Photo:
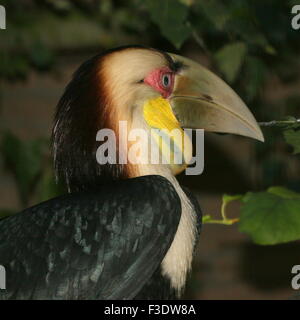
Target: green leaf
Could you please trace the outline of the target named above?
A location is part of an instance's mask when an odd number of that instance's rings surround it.
[[[62,12],[69,11],[72,7],[72,2],[65,0],[58,0],[54,1],[50,0],[46,0],[46,2],[52,6],[53,6],[53,8],[59,11],[64,11]]]
[[[45,70],[52,65],[52,64],[54,60],[54,56],[52,52],[44,45],[39,41],[32,43],[32,47],[30,53],[30,59],[32,64],[37,68],[41,70]]]
[[[230,6],[227,6],[217,0],[212,0],[208,1],[195,1],[195,5],[198,6],[200,12],[204,14],[207,18],[214,26],[217,30],[222,31],[227,28],[226,27],[226,23],[230,20],[231,17]]]
[[[42,176],[38,183],[37,188],[37,190],[38,202],[42,202],[50,199],[60,195],[61,194],[65,193],[62,186],[61,185],[56,183],[54,175],[52,166],[48,165],[43,171]]]
[[[11,55],[6,52],[0,52],[0,77],[6,78],[12,80],[16,80],[14,79],[20,78],[24,79],[29,70],[28,60],[24,57],[26,56],[18,55]]]
[[[227,204],[226,205],[233,201],[241,199],[244,196],[242,195],[232,195],[224,194],[222,198],[222,200],[223,204]]]
[[[41,140],[27,141],[22,141],[15,136],[9,133],[4,136],[2,143],[2,151],[4,160],[6,164],[13,173],[15,177],[19,191],[21,200],[23,204],[27,204],[29,195],[31,194],[34,184],[42,168],[43,149],[45,145],[45,142]]]
[[[187,6],[191,6],[194,2],[196,0],[179,0],[179,2],[180,2]]]
[[[261,59],[255,58],[257,57],[248,56],[245,60],[245,80],[246,86],[245,88],[247,95],[248,100],[251,101],[256,97],[263,85],[265,78],[266,71],[266,67],[264,63]]]
[[[215,59],[220,70],[224,75],[229,83],[234,82],[239,72],[246,54],[247,50],[245,43],[241,42],[237,42],[226,45],[218,51],[215,55]]]
[[[186,21],[189,9],[188,6],[177,0],[147,0],[146,3],[151,16],[151,20],[160,27],[161,32],[163,36],[167,38],[175,47],[179,49],[184,42],[190,35],[192,31],[190,27],[186,25]]]
[[[204,215],[202,218],[202,223],[206,223],[206,222],[211,220],[212,219],[210,215]]]
[[[255,243],[263,245],[271,245],[289,242],[300,239],[300,194],[283,187],[271,187],[266,192],[250,193],[252,192],[246,194],[243,199],[243,205],[241,209],[241,215],[239,225],[239,230],[249,235]]]
[[[273,186],[275,187],[270,187],[267,191],[270,193],[274,194],[283,198],[290,199],[300,199],[300,194],[298,193],[283,187],[279,186]]]
[[[290,130],[286,130],[283,132],[284,136],[285,139],[288,144],[292,145],[294,149],[293,154],[300,154],[300,130],[288,129]]]

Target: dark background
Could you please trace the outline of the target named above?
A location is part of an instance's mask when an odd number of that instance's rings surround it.
[[[49,140],[55,106],[72,74],[84,60],[106,49],[127,44],[142,44],[190,57],[217,73],[231,85],[248,105],[258,121],[277,120],[289,115],[300,117],[300,95],[299,62],[300,32],[291,29],[291,8],[296,1],[206,1],[180,0],[176,1],[138,0],[118,1],[114,0],[94,1],[0,1],[0,5],[5,5],[7,12],[7,30],[0,30],[0,133],[1,145],[0,168],[0,215],[10,214],[65,191],[62,187],[57,187],[53,179]],[[246,235],[240,233],[237,226],[205,225],[203,230],[186,296],[192,299],[287,299],[295,293],[290,286],[292,265],[300,264],[299,242],[273,246],[255,246]],[[201,176],[190,177],[179,176],[180,181],[196,193],[204,213],[219,217],[222,193],[242,193],[252,190],[262,190],[272,185],[283,185],[300,192],[299,157],[291,154],[291,148],[284,142],[281,131],[276,128],[264,128],[265,144],[236,136],[205,134],[205,170]],[[235,217],[239,215],[239,204],[235,203],[229,206],[230,216]],[[234,50],[221,50],[235,44]]]

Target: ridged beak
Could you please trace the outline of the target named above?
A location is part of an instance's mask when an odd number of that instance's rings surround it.
[[[173,93],[169,98],[173,111],[183,128],[203,129],[207,131],[215,132],[236,134],[256,139],[263,142],[264,138],[259,126],[253,115],[244,103],[234,91],[221,79],[204,67],[189,59],[174,54],[170,54],[174,61],[178,61],[183,63],[183,69],[176,75]]]

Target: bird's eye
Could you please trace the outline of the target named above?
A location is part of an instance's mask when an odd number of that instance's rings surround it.
[[[162,77],[162,83],[163,87],[168,88],[171,82],[171,75],[169,74],[164,74]]]

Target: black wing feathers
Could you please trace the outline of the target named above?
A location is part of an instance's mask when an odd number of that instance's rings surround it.
[[[172,185],[162,176],[146,176],[117,182],[107,186],[101,186],[96,190],[84,193],[72,194],[47,201],[0,222],[0,264],[5,266],[7,277],[6,290],[0,290],[0,299],[132,299],[158,268],[171,244],[177,229],[181,213],[180,200]]]

